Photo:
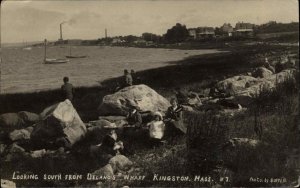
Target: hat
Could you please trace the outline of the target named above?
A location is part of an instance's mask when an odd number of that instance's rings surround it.
[[[156,112],[152,115],[155,117],[156,116],[160,117],[161,121],[163,118],[163,117],[161,113],[157,111],[158,112]]]
[[[117,129],[118,128],[116,124],[114,123],[110,123],[110,124],[103,126],[103,128],[110,129]]]

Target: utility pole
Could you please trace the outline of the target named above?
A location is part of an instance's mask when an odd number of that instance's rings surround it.
[[[48,40],[44,39],[44,64],[46,61],[46,53],[47,41]]]

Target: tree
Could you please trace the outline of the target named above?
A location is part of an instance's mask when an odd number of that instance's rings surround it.
[[[156,42],[158,41],[160,36],[152,33],[146,33],[148,32],[142,34],[142,38],[147,41],[151,41]]]
[[[172,43],[177,42],[181,42],[185,41],[188,37],[189,36],[188,31],[185,25],[180,25],[182,24],[178,23],[170,29],[168,29],[166,34],[165,35],[166,42],[167,41]]]

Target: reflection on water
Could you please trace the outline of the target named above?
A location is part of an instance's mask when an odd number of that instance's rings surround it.
[[[75,86],[90,86],[99,84],[98,82],[105,79],[122,75],[124,69],[133,69],[137,71],[169,65],[165,62],[180,60],[190,56],[217,52],[217,50],[175,50],[161,49],[139,48],[107,47],[87,46],[72,47],[72,55],[88,55],[88,58],[70,59],[69,63],[53,65],[49,65],[43,64],[44,54],[44,48],[38,47],[33,47],[32,50],[22,50],[22,48],[6,48],[2,49],[2,53],[1,78],[1,93],[28,92],[59,88],[62,83],[62,78],[69,75],[71,83]],[[65,55],[69,55],[70,50],[68,47],[64,48],[56,47],[49,47],[47,50],[47,58],[65,58]]]

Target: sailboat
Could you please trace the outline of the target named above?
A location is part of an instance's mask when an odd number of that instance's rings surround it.
[[[44,59],[44,63],[47,64],[57,64],[66,63],[70,61],[67,59],[61,59],[47,58],[46,52],[47,50],[47,41],[45,38],[44,44],[45,48]]]
[[[28,46],[26,41],[25,46],[23,49],[24,50],[32,50],[32,47]],[[24,42],[23,41],[23,43],[24,43]]]
[[[86,58],[87,56],[86,55],[78,56],[71,55],[71,47],[70,45],[69,55],[66,56],[66,58]]]

